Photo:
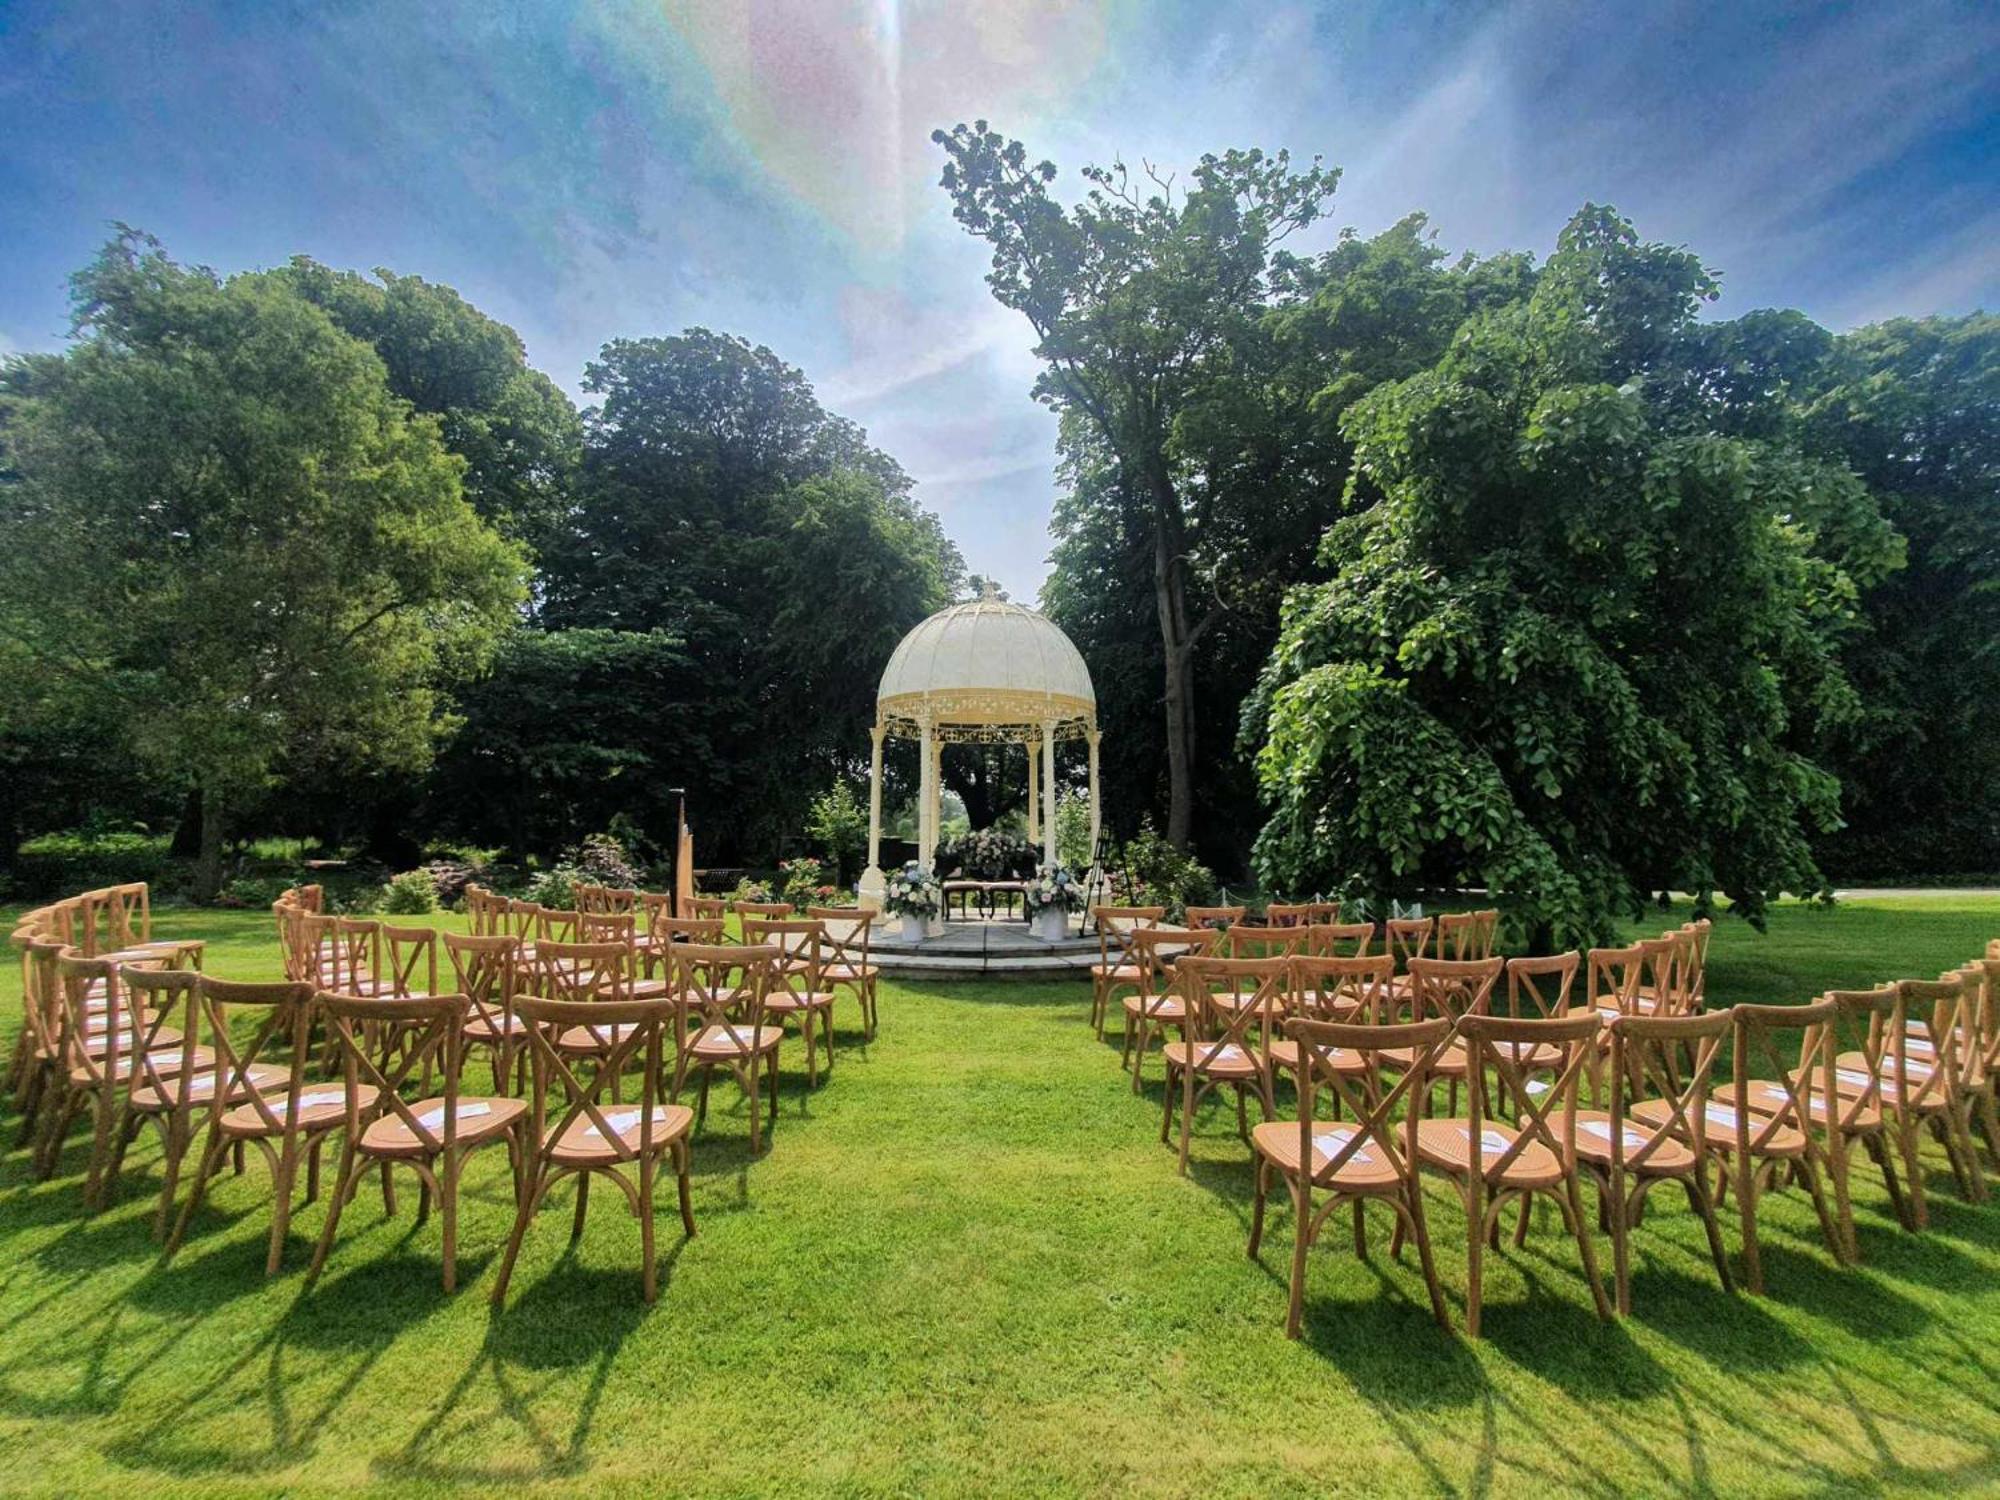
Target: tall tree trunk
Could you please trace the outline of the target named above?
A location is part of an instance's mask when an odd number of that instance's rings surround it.
[[[1190,842],[1194,737],[1193,645],[1186,596],[1186,571],[1177,496],[1166,473],[1157,470],[1153,478],[1156,601],[1162,638],[1169,794],[1167,837],[1176,847],[1186,849]]]
[[[200,839],[194,877],[194,898],[199,904],[210,904],[216,899],[222,883],[223,863],[224,813],[220,800],[214,793],[203,789],[200,793]]]

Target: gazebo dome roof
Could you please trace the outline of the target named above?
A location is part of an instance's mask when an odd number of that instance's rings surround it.
[[[1006,731],[1033,731],[1053,721],[1060,737],[1073,737],[1095,726],[1095,695],[1084,659],[1061,629],[1039,612],[1002,599],[989,583],[979,598],[940,610],[906,634],[886,666],[878,692],[878,712],[891,729],[910,734],[926,717],[945,738],[1015,738]]]

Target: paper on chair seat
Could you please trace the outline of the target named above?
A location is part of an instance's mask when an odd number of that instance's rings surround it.
[[[1734,1107],[1711,1103],[1704,1106],[1704,1115],[1711,1122],[1723,1125],[1733,1129],[1738,1126],[1738,1112]]]
[[[605,1122],[615,1134],[621,1135],[640,1123],[643,1112],[640,1108],[614,1111],[604,1116]],[[663,1123],[669,1116],[669,1111],[663,1107],[656,1107],[652,1117],[654,1124]],[[602,1138],[602,1132],[593,1124],[586,1127],[582,1134],[586,1136]]]
[[[303,1092],[298,1097],[298,1106],[301,1111],[333,1103],[344,1103],[346,1096],[344,1090],[332,1090],[322,1089]]]
[[[1613,1132],[1607,1123],[1599,1121],[1579,1121],[1577,1129],[1609,1143],[1613,1137]],[[1643,1147],[1650,1138],[1647,1134],[1627,1128],[1622,1133],[1624,1143],[1629,1147]]]
[[[492,1111],[492,1104],[485,1102],[463,1103],[457,1109],[457,1119],[461,1122],[469,1118],[489,1115]],[[445,1119],[445,1109],[441,1106],[418,1117],[418,1122],[426,1131],[441,1128]]]
[[[1198,1054],[1198,1061],[1207,1064],[1221,1063],[1232,1064],[1248,1061],[1247,1055],[1241,1047],[1233,1044],[1226,1044],[1211,1050],[1204,1047]]]
[[[1330,1160],[1354,1138],[1356,1131],[1336,1129],[1317,1133],[1312,1137],[1313,1147]],[[1357,1149],[1346,1160],[1371,1165],[1374,1159],[1365,1149]]]
[[[1503,1154],[1515,1143],[1509,1138],[1494,1131],[1482,1131],[1480,1136],[1481,1154],[1492,1153]]]

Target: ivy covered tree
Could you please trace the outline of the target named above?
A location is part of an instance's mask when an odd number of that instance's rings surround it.
[[[1773,894],[1822,888],[1810,840],[1839,821],[1839,785],[1809,753],[1820,735],[1859,707],[1840,660],[1862,593],[1900,562],[1900,542],[1857,477],[1775,441],[1677,429],[1664,394],[1679,378],[1674,351],[1715,282],[1690,252],[1643,242],[1611,211],[1588,206],[1568,225],[1528,299],[1475,313],[1434,367],[1361,397],[1341,422],[1355,452],[1348,513],[1328,531],[1319,553],[1327,580],[1293,590],[1244,726],[1270,816],[1256,846],[1257,871],[1271,889],[1400,893],[1428,885],[1484,887],[1541,941],[1596,941],[1657,891],[1723,892],[1753,920]]]
[[[441,688],[484,665],[525,597],[526,559],[466,503],[460,460],[445,450],[433,418],[416,414],[390,391],[380,356],[280,282],[253,275],[225,280],[172,262],[151,239],[125,231],[75,281],[75,342],[67,352],[12,361],[0,390],[0,627],[37,670],[0,679],[0,725],[55,682],[86,719],[114,725],[120,750],[194,794],[200,817],[197,894],[212,895],[220,881],[222,842],[230,818],[280,780],[360,767],[421,770],[450,724]]]

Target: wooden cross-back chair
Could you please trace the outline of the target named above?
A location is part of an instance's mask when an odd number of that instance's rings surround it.
[[[1968,1028],[1970,1043],[1967,1065],[1960,1084],[1967,1094],[1969,1109],[1977,1115],[1992,1164],[2000,1170],[2000,1108],[1996,1108],[1996,1095],[2000,1093],[2000,958],[1989,957],[1975,962],[1978,973],[1977,1005]]]
[[[218,1090],[225,1090],[224,1104],[243,1104],[251,1090],[282,1089],[287,1079],[284,1068],[267,1064],[254,1065],[245,1076],[233,1080],[214,1051],[196,1046],[200,1030],[198,972],[126,966],[121,967],[119,978],[129,998],[130,1055],[139,1061],[124,1095],[121,1117],[111,1143],[111,1156],[102,1181],[100,1202],[106,1206],[113,1200],[125,1153],[137,1133],[149,1123],[159,1134],[162,1147],[162,1180],[151,1232],[157,1240],[166,1234],[180,1177],[194,1134],[198,1111],[214,1103]]]
[[[538,903],[522,899],[504,898],[504,907],[496,913],[500,924],[497,930],[513,936],[528,944],[535,942],[539,935],[543,909]]]
[[[1712,1099],[1704,1110],[1705,1145],[1724,1165],[1718,1202],[1734,1187],[1743,1242],[1743,1283],[1754,1295],[1764,1293],[1763,1272],[1757,1233],[1757,1208],[1761,1198],[1776,1188],[1778,1173],[1798,1176],[1808,1188],[1828,1248],[1838,1261],[1846,1261],[1847,1244],[1826,1202],[1823,1185],[1829,1158],[1814,1125],[1816,1100],[1831,1086],[1837,1006],[1828,999],[1805,1005],[1738,1004],[1729,1011],[1732,1079],[1726,1098]],[[1645,1125],[1665,1119],[1665,1105],[1647,1100],[1632,1107],[1631,1116]],[[1797,1037],[1795,1064],[1788,1055],[1791,1037]]]
[[[639,932],[637,913],[630,912],[599,911],[578,913],[576,924],[576,936],[578,941],[595,943],[618,942],[635,949]]]
[[[1275,927],[1323,925],[1338,922],[1340,909],[1339,901],[1312,901],[1291,903],[1270,902],[1265,909],[1264,921],[1267,925]]]
[[[737,916],[741,925],[751,920],[784,920],[794,915],[794,907],[787,901],[757,901],[739,900],[728,903],[730,912]]]
[[[1374,923],[1368,922],[1329,922],[1304,924],[1301,929],[1305,938],[1301,952],[1320,955],[1359,957],[1368,955],[1372,949],[1375,933]]]
[[[701,1072],[697,1123],[705,1119],[710,1081],[716,1068],[727,1069],[739,1083],[749,1106],[752,1153],[762,1150],[762,1101],[769,1100],[771,1128],[775,1129],[779,1058],[784,1032],[781,1026],[765,1025],[765,1005],[782,957],[775,947],[747,945],[704,945],[687,943],[670,949],[671,983],[688,1006],[688,1027],[677,1061],[671,1094],[677,1101],[691,1071]]]
[[[1724,1291],[1735,1290],[1708,1177],[1707,1128],[1713,1064],[1732,1023],[1727,1010],[1701,1016],[1618,1016],[1609,1026],[1610,1102],[1608,1111],[1571,1110],[1570,1123],[1578,1160],[1598,1185],[1601,1220],[1609,1226],[1613,1243],[1615,1304],[1620,1315],[1630,1313],[1630,1240],[1651,1189],[1663,1182],[1679,1183],[1703,1226],[1713,1262]],[[1525,1211],[1516,1230],[1516,1244],[1522,1241],[1528,1224]],[[1634,1113],[1634,1105],[1652,1102],[1642,1119]]]
[[[76,949],[63,949],[54,960],[63,1005],[59,1049],[62,1092],[60,1106],[50,1112],[37,1173],[44,1178],[53,1174],[68,1132],[78,1113],[89,1113],[94,1128],[83,1194],[86,1209],[94,1213],[104,1202],[103,1189],[114,1154],[114,1133],[121,1137],[126,1124],[123,1098],[135,1082],[143,1084],[150,1077],[171,1077],[183,1064],[196,1065],[209,1059],[182,1031],[165,1026],[165,1018],[139,1014],[122,980],[121,965],[111,958],[86,958]],[[91,1001],[102,996],[101,1008]]]
[[[378,992],[381,982],[382,923],[376,919],[340,916],[334,918],[334,968],[332,974],[320,982],[320,988],[348,994],[371,995]]]
[[[656,923],[675,918],[672,894],[642,891],[637,892],[635,944],[647,973],[653,973],[657,965],[659,950],[665,947],[665,942],[657,936]]]
[[[1435,935],[1436,919],[1429,916],[1404,918],[1389,918],[1382,923],[1386,949],[1397,962],[1399,969],[1407,971],[1410,960],[1432,956],[1432,945]]]
[[[1163,1039],[1169,1029],[1185,1034],[1186,1004],[1171,983],[1174,965],[1183,956],[1212,954],[1222,935],[1213,929],[1198,930],[1154,925],[1132,929],[1128,936],[1128,956],[1139,974],[1134,993],[1123,996],[1123,1053],[1120,1063],[1131,1066],[1134,1094],[1141,1092],[1145,1058],[1155,1035]]]
[[[830,990],[851,989],[862,1012],[864,1039],[872,1039],[876,1032],[879,967],[871,961],[870,944],[875,912],[861,907],[811,907],[807,908],[806,917],[822,922],[823,980]]]
[[[1298,926],[1276,927],[1239,923],[1229,927],[1223,935],[1219,948],[1225,956],[1238,959],[1289,958],[1302,951],[1306,940],[1307,929]]]
[[[1097,1039],[1103,1040],[1109,1004],[1126,990],[1140,988],[1145,977],[1131,955],[1131,934],[1140,929],[1159,925],[1165,918],[1165,906],[1125,906],[1094,905],[1090,912],[1100,946],[1099,961],[1091,967],[1092,987],[1092,1020]]]
[[[14,1102],[22,1123],[16,1145],[36,1143],[31,1171],[38,1181],[43,1175],[40,1171],[41,1149],[39,1129],[46,1128],[45,1110],[61,1109],[66,1093],[67,1072],[63,1049],[64,999],[55,961],[67,945],[48,927],[25,925],[14,932],[12,940],[22,957],[23,1019],[16,1056]]]
[[[1519,1106],[1512,1124],[1487,1116],[1483,1086],[1467,1088],[1468,1119],[1422,1119],[1416,1127],[1417,1156],[1422,1166],[1446,1178],[1460,1193],[1465,1209],[1468,1239],[1467,1332],[1479,1337],[1483,1291],[1483,1256],[1489,1240],[1498,1245],[1498,1221],[1509,1200],[1554,1199],[1578,1246],[1581,1263],[1600,1318],[1613,1315],[1600,1278],[1579,1191],[1574,1122],[1578,1085],[1600,1024],[1594,1015],[1529,1020],[1467,1012],[1456,1024],[1456,1039],[1475,1078],[1496,1077],[1502,1096],[1514,1099]],[[1515,1056],[1546,1044],[1562,1048],[1565,1060],[1552,1087],[1538,1094],[1529,1091]]]
[[[1888,1144],[1889,1120],[1881,1105],[1890,1034],[1903,1023],[1903,1004],[1893,983],[1868,990],[1827,992],[1819,998],[1834,1005],[1833,1036],[1843,1020],[1861,1038],[1860,1066],[1843,1069],[1833,1041],[1818,1033],[1808,1033],[1804,1044],[1817,1052],[1802,1052],[1796,1072],[1818,1069],[1818,1085],[1805,1102],[1814,1125],[1825,1137],[1828,1171],[1834,1187],[1836,1216],[1850,1260],[1860,1259],[1852,1208],[1853,1147],[1858,1143],[1880,1168],[1895,1215],[1907,1231],[1919,1228],[1910,1203],[1898,1181],[1896,1165]],[[1792,1107],[1792,1095],[1776,1081],[1752,1080],[1747,1104],[1755,1114],[1784,1114]],[[1718,1097],[1734,1100],[1734,1084],[1718,1090]]]
[[[729,910],[729,903],[725,898],[694,895],[688,898],[686,904],[689,909],[682,915],[703,920],[726,921]]]
[[[1369,956],[1341,956],[1299,953],[1287,961],[1290,1012],[1310,1020],[1379,1026],[1392,1020],[1394,963],[1386,953]],[[1271,1036],[1268,1052],[1273,1073],[1290,1072],[1296,1077],[1299,1064],[1298,1044],[1288,1026],[1282,1035]],[[1338,1059],[1331,1054],[1321,1059],[1322,1065],[1333,1066]],[[1372,1057],[1364,1064],[1356,1058],[1347,1058],[1358,1067],[1375,1065]],[[1336,1111],[1340,1106],[1340,1093],[1332,1095]]]
[[[832,1018],[834,995],[822,977],[824,924],[816,920],[767,920],[751,917],[742,922],[745,945],[774,947],[780,955],[765,1001],[765,1011],[781,1028],[790,1017],[798,1020],[808,1068],[808,1087],[818,1086],[818,1052],[823,1043],[829,1076],[833,1065]]]
[[[478,884],[467,884],[462,894],[462,905],[468,919],[468,935],[478,937],[498,935],[504,926],[505,902]]]
[[[338,1051],[345,1085],[346,1117],[340,1161],[322,1230],[305,1282],[315,1282],[334,1244],[342,1212],[371,1165],[380,1167],[386,1213],[396,1213],[392,1169],[407,1165],[423,1184],[418,1223],[423,1223],[435,1201],[442,1220],[443,1287],[447,1295],[456,1289],[459,1182],[467,1156],[483,1147],[500,1144],[507,1149],[518,1208],[524,1185],[527,1101],[497,1095],[466,1098],[461,1093],[463,1027],[471,1005],[464,994],[352,997],[321,991],[314,1004]],[[381,1060],[375,1038],[384,1032],[407,1034],[412,1040],[395,1060]],[[422,1074],[418,1100],[404,1100]],[[363,1108],[364,1086],[373,1102]],[[434,1074],[441,1092],[431,1091]]]
[[[534,906],[532,936],[538,946],[545,942],[572,944],[584,940],[581,928],[581,914],[573,909],[542,905]]]
[[[349,1102],[346,1084],[307,1084],[306,1075],[312,1025],[312,988],[304,983],[250,983],[222,981],[203,974],[198,985],[204,1027],[224,1081],[210,1099],[204,1147],[190,1197],[180,1213],[164,1253],[169,1258],[177,1252],[201,1206],[214,1175],[234,1146],[255,1145],[269,1168],[275,1205],[266,1264],[267,1275],[275,1275],[281,1264],[299,1165],[307,1165],[307,1203],[316,1198],[320,1153],[327,1136],[347,1123]],[[284,1081],[272,1087],[257,1088],[253,1081],[268,1052],[270,1063],[284,1068]],[[235,1012],[258,1016],[247,1044],[239,1043]],[[358,1102],[364,1111],[375,1103],[371,1086],[362,1085]]]
[[[153,937],[149,886],[144,882],[134,882],[108,888],[102,893],[98,955],[124,961],[140,961],[164,957],[176,967],[200,965],[205,939],[157,939]]]
[[[534,1076],[529,1157],[514,1223],[492,1293],[493,1305],[501,1307],[525,1236],[550,1188],[567,1176],[578,1179],[571,1242],[581,1237],[586,1219],[590,1179],[602,1176],[617,1184],[641,1225],[643,1295],[649,1304],[657,1298],[657,1262],[654,1223],[654,1188],[663,1157],[669,1160],[677,1180],[683,1229],[690,1238],[695,1234],[689,1176],[692,1110],[662,1099],[663,1079],[676,1021],[677,1004],[670,996],[593,1003],[522,995],[515,1003],[527,1026]],[[585,1083],[570,1056],[549,1041],[582,1027],[607,1025],[618,1038],[604,1064]],[[639,1064],[639,1099],[634,1107],[605,1106],[607,1083],[627,1073],[635,1061]]]
[[[1482,960],[1492,956],[1497,938],[1499,915],[1498,909],[1482,909],[1462,912],[1442,913],[1436,919],[1435,953],[1438,957],[1456,960]]]
[[[630,946],[622,942],[568,942],[540,941],[536,946],[533,962],[534,993],[579,1008],[575,1013],[585,1018],[561,1031],[551,1042],[557,1052],[574,1059],[594,1059],[600,1068],[608,1068],[614,1056],[627,1055],[620,1045],[624,1039],[609,1009],[635,998],[635,960]],[[613,1101],[619,1098],[620,1081],[614,1071],[609,1078]]]
[[[1478,961],[1415,957],[1409,960],[1405,977],[1406,988],[1389,992],[1398,1010],[1407,1008],[1409,1020],[1444,1019],[1455,1027],[1467,1017],[1488,1014],[1492,995],[1505,966],[1498,956]],[[1454,1037],[1433,1059],[1430,1069],[1433,1086],[1442,1080],[1448,1087],[1447,1112],[1456,1112],[1459,1085],[1473,1077],[1468,1047]],[[1429,1109],[1429,1094],[1418,1097],[1419,1106]],[[1399,1056],[1392,1050],[1386,1054],[1394,1066]],[[1509,1045],[1496,1039],[1494,1046]]]
[[[1286,957],[1236,959],[1189,953],[1176,962],[1174,980],[1187,1019],[1181,1040],[1164,1043],[1165,1078],[1161,1140],[1165,1142],[1171,1130],[1177,1094],[1180,1103],[1179,1172],[1187,1174],[1193,1112],[1204,1098],[1225,1084],[1236,1091],[1239,1134],[1250,1143],[1245,1101],[1249,1091],[1255,1091],[1264,1121],[1275,1115],[1269,1057],[1273,1028],[1285,1019],[1291,965]]]
[[[462,1050],[484,1049],[490,1057],[495,1094],[526,1088],[529,1060],[525,1023],[513,1006],[524,983],[519,939],[503,933],[467,936],[448,933],[442,936],[456,992],[465,996],[469,1008],[461,1029]]]
[[[1970,1138],[1966,1107],[1958,1086],[1966,983],[1960,974],[1936,981],[1902,980],[1896,986],[1903,1013],[1899,1023],[1889,1026],[1886,1053],[1878,1063],[1880,1101],[1901,1155],[1912,1216],[1918,1228],[1929,1224],[1925,1182],[1920,1152],[1921,1135],[1927,1126],[1944,1151],[1962,1197],[1976,1203],[1986,1197],[1982,1173]],[[1847,1052],[1837,1057],[1834,1086],[1845,1092],[1866,1090],[1869,1063],[1865,1053]]]
[[[1300,1063],[1297,1119],[1258,1124],[1251,1138],[1258,1168],[1248,1254],[1256,1259],[1261,1245],[1270,1177],[1280,1176],[1289,1190],[1294,1213],[1294,1237],[1286,1333],[1296,1338],[1301,1330],[1308,1251],[1332,1213],[1351,1204],[1356,1254],[1366,1257],[1365,1205],[1377,1201],[1390,1207],[1399,1234],[1406,1231],[1416,1243],[1433,1315],[1441,1328],[1450,1324],[1432,1253],[1417,1170],[1418,1098],[1429,1089],[1429,1065],[1452,1028],[1444,1020],[1382,1025],[1293,1017],[1285,1023],[1286,1038]],[[1394,1048],[1409,1059],[1391,1086],[1384,1091],[1381,1049]],[[1318,1119],[1317,1099],[1322,1090],[1333,1097],[1333,1116],[1352,1115],[1352,1126],[1329,1125]],[[1325,1202],[1315,1209],[1314,1193],[1324,1193]]]

